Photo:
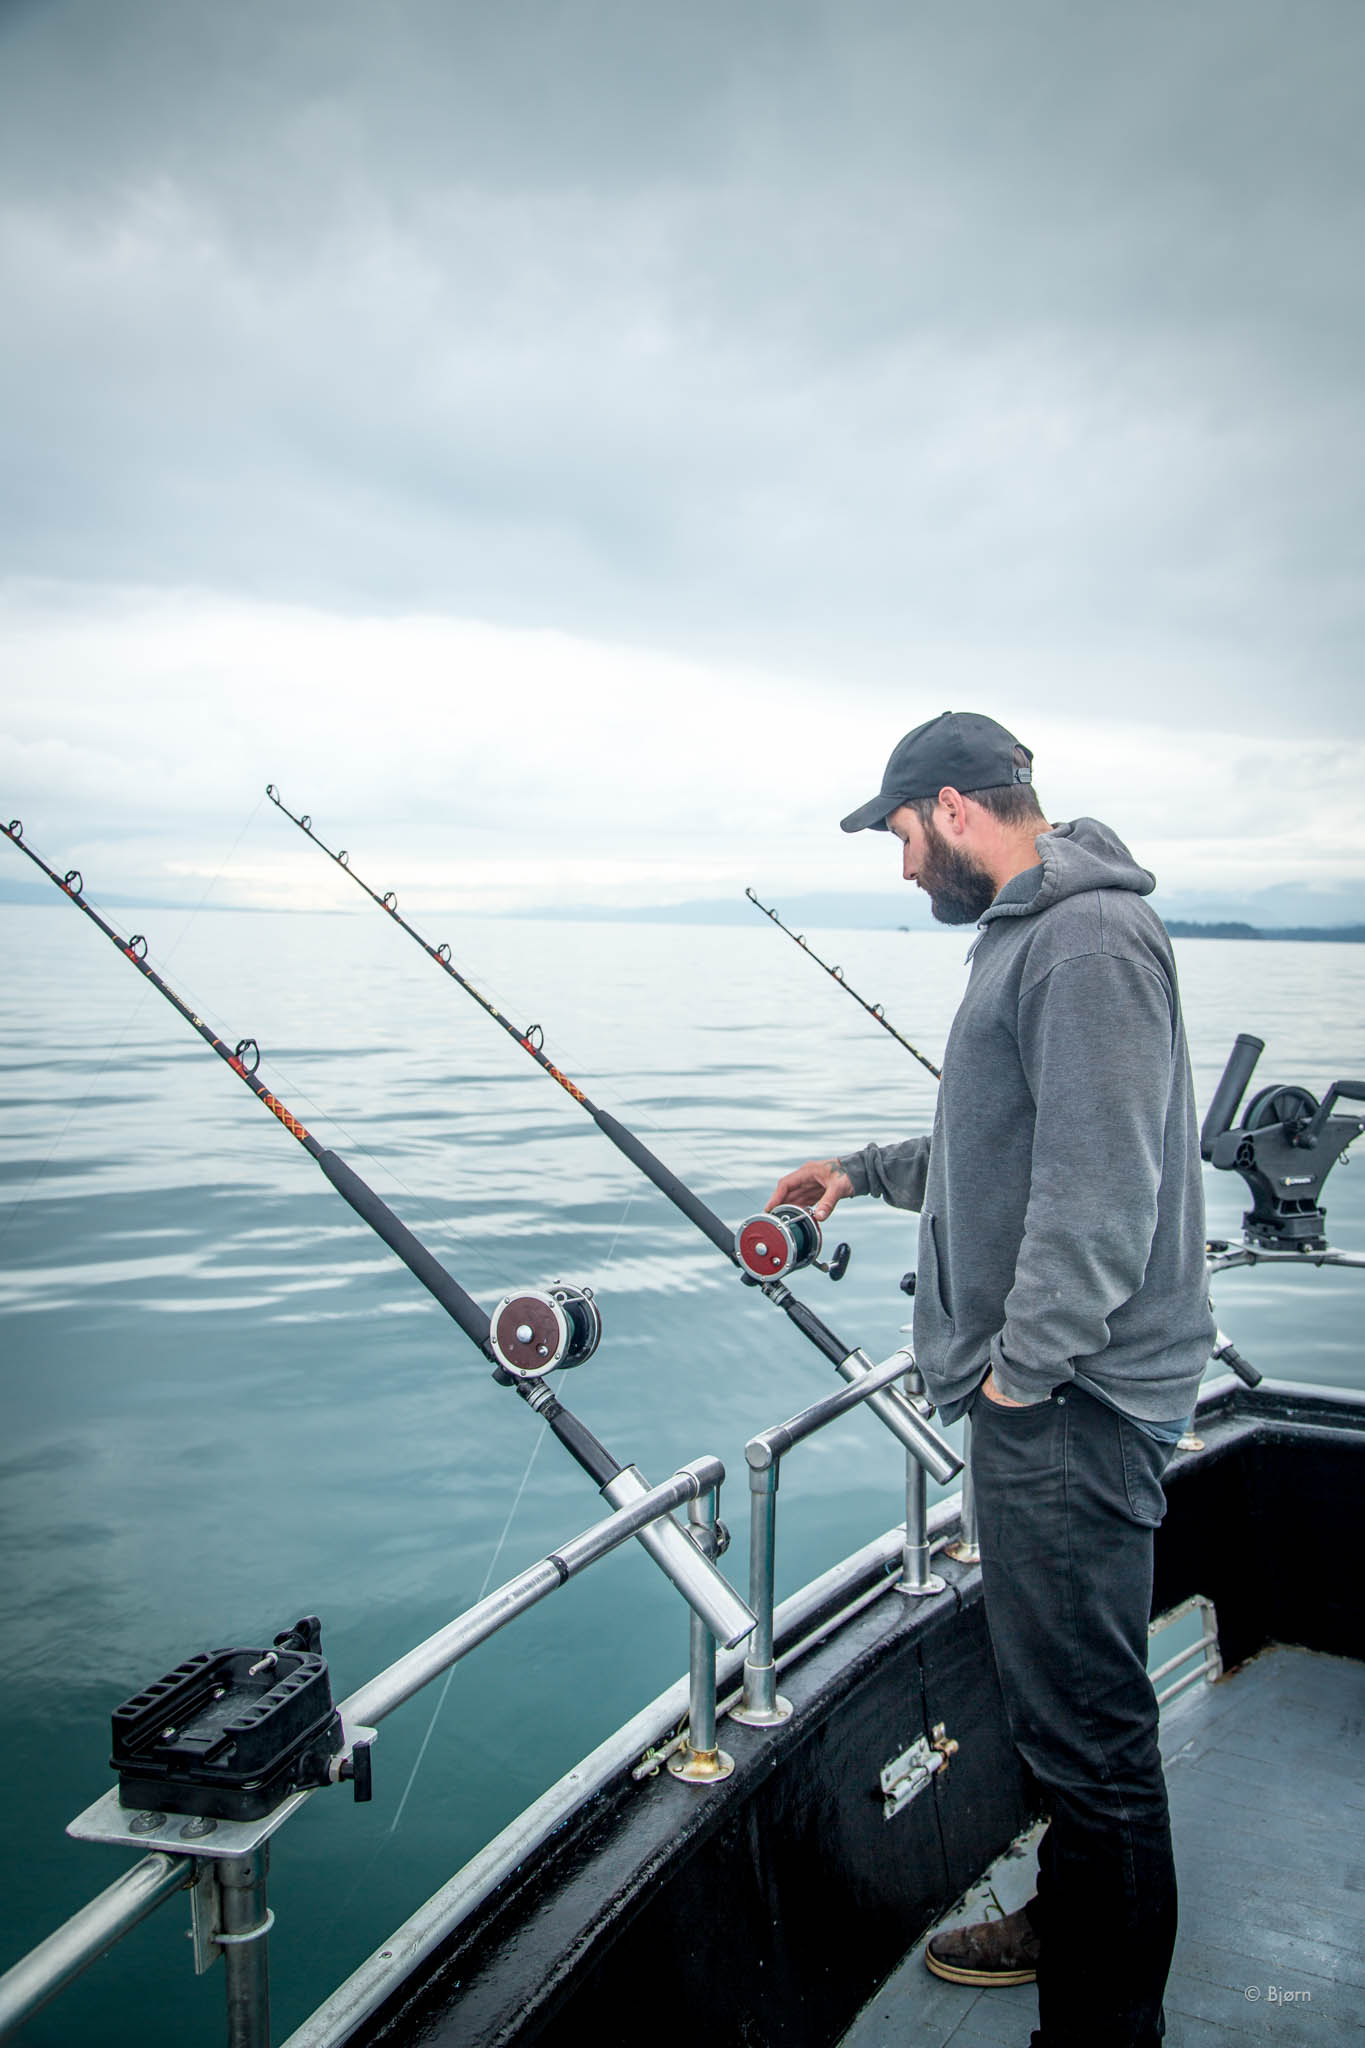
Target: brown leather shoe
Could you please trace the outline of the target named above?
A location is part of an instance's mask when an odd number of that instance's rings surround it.
[[[925,1951],[924,1960],[930,1972],[950,1982],[974,1986],[1030,1984],[1036,1980],[1039,1941],[1023,1908],[1006,1916],[941,1932],[932,1938]]]

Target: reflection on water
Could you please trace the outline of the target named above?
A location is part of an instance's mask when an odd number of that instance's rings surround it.
[[[125,1859],[64,1841],[64,1821],[103,1789],[111,1705],[193,1649],[259,1639],[314,1610],[343,1692],[479,1595],[540,1427],[339,1199],[287,1135],[88,926],[57,906],[2,910],[8,972],[0,989],[0,1325],[6,1428],[0,1459],[0,1605],[9,1761],[5,1861],[31,1877],[5,1917],[5,1962],[113,1876]],[[828,1367],[606,1143],[580,1109],[408,944],[362,906],[330,917],[126,915],[173,955],[167,977],[227,1039],[258,1038],[267,1086],[353,1163],[486,1305],[514,1286],[565,1277],[598,1289],[607,1333],[596,1359],[561,1389],[605,1442],[658,1478],[705,1449],[730,1465],[731,1575],[743,1584],[743,1440],[833,1385]],[[543,1022],[549,1054],[733,1220],[764,1202],[779,1171],[804,1159],[927,1127],[933,1079],[755,915],[753,929],[470,924],[455,957],[518,1023]],[[686,1618],[633,1549],[563,1591],[458,1674],[397,1833],[389,1831],[431,1712],[419,1701],[384,1726],[372,1808],[318,1798],[275,1848],[279,2034],[518,1808],[682,1668]],[[1239,1028],[1267,1039],[1262,1079],[1325,1083],[1362,1070],[1365,950],[1184,941],[1178,946],[1201,1104]],[[220,2039],[220,1982],[189,1975],[179,1907],[171,1906],[31,2027],[32,2042],[195,2043]],[[901,1471],[893,1442],[863,1415],[796,1453],[783,1473],[782,1593],[900,1518]],[[1219,1321],[1263,1370],[1332,1383],[1360,1383],[1358,1276],[1258,1270],[1219,1282]],[[824,934],[852,981],[936,1058],[963,983],[963,934]],[[884,1356],[907,1313],[895,1283],[913,1259],[913,1222],[864,1202],[839,1213],[855,1259],[841,1287],[804,1275],[798,1287],[847,1340]],[[541,1451],[496,1563],[500,1580],[596,1517],[593,1490],[551,1442]],[[1365,1246],[1359,1174],[1339,1170],[1328,1187],[1336,1241]],[[1210,1187],[1211,1229],[1237,1234],[1242,1184],[1222,1175]]]

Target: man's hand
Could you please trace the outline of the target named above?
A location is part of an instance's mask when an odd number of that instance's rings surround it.
[[[1014,1408],[1030,1405],[1016,1401],[1004,1395],[998,1386],[992,1369],[982,1383],[981,1390],[987,1399],[998,1405]]]
[[[808,1209],[817,1222],[823,1223],[840,1200],[853,1194],[852,1182],[834,1158],[820,1162],[809,1162],[783,1177],[766,1205],[766,1211],[771,1213],[779,1204],[790,1203]]]

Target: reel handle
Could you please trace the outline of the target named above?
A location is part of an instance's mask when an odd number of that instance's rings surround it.
[[[1310,1147],[1315,1144],[1339,1100],[1344,1099],[1358,1101],[1365,1100],[1365,1081],[1340,1079],[1332,1083],[1318,1109],[1297,1140],[1303,1146]]]
[[[1242,1356],[1232,1341],[1222,1331],[1218,1329],[1212,1355],[1215,1360],[1229,1367],[1248,1388],[1253,1388],[1261,1383],[1263,1375]]]
[[[843,1278],[847,1270],[851,1257],[851,1246],[844,1240],[835,1246],[833,1254],[825,1267],[831,1282],[837,1282]]]

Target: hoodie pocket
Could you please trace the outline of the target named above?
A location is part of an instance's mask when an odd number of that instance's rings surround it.
[[[950,1332],[954,1328],[948,1275],[941,1248],[939,1219],[931,1212],[926,1212],[921,1223],[920,1263],[923,1270],[923,1288],[927,1292],[940,1319]]]

